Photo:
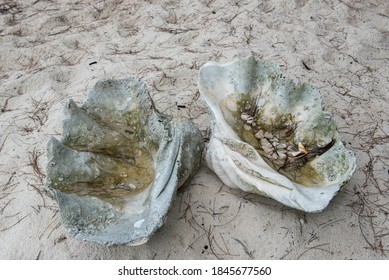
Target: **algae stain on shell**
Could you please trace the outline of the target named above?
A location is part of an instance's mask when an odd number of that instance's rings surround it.
[[[127,124],[131,135],[125,135],[112,129],[108,123],[103,123],[101,119],[86,109],[79,108],[71,99],[65,107],[64,133],[62,139],[63,146],[58,148],[59,152],[53,155],[52,160],[62,165],[48,171],[57,172],[54,174],[50,173],[48,177],[62,179],[54,183],[55,188],[62,192],[80,195],[91,195],[110,202],[118,206],[124,202],[126,196],[134,195],[149,186],[153,179],[155,174],[154,162],[150,151],[146,149],[144,141],[140,141],[145,134],[140,124],[140,110],[128,114],[132,121]],[[82,165],[70,170],[68,165],[74,158],[83,159]],[[57,141],[50,144],[60,147],[61,143]],[[146,145],[158,148],[157,145]],[[89,170],[84,170],[87,165]]]
[[[303,161],[299,163],[288,160],[288,156],[284,157],[280,160],[277,159],[285,154],[288,147],[295,150],[299,147],[295,140],[297,123],[294,116],[290,113],[285,114],[284,112],[274,111],[269,119],[264,120],[262,116],[264,110],[259,107],[259,103],[261,103],[260,96],[252,96],[236,93],[230,95],[219,103],[223,116],[227,123],[243,141],[254,147],[267,163],[270,166],[291,180],[297,183],[308,186],[319,186],[324,183],[324,178],[311,165],[309,160]],[[304,137],[305,133],[301,133],[303,137],[300,136],[308,148],[316,144],[308,137]],[[330,133],[324,127],[320,127],[319,130],[326,134]],[[267,140],[269,147],[261,145],[261,140]],[[263,136],[257,136],[259,131],[263,131]],[[275,148],[269,152],[266,148]],[[252,121],[249,123],[247,122],[250,117]],[[333,128],[329,131],[333,134]],[[275,158],[271,157],[274,152]],[[246,116],[242,120],[242,115]]]
[[[110,149],[106,155],[103,152],[94,154],[87,151],[71,150],[67,147],[58,147],[62,144],[58,142],[49,145],[55,145],[54,149],[58,151],[51,162],[58,162],[57,169],[50,169],[49,177],[53,178],[50,185],[59,191],[69,194],[74,194],[80,196],[94,196],[111,203],[119,208],[124,202],[126,197],[134,195],[142,191],[150,185],[155,175],[154,161],[148,151],[143,150],[138,150],[138,155],[130,158],[124,158],[119,155],[115,158]],[[78,159],[83,159],[82,163],[73,165],[71,169],[66,164],[71,161],[75,162]]]

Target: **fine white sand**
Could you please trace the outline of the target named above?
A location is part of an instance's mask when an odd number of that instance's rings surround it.
[[[312,1],[189,0],[108,1],[6,0],[0,2],[0,259],[340,259],[387,259],[389,251],[389,122],[389,60],[389,2],[384,0],[353,1],[349,0]],[[199,67],[209,60],[227,62],[250,54],[259,59],[277,62],[286,76],[316,85],[321,91],[326,109],[333,113],[347,148],[356,152],[358,167],[350,182],[342,189],[322,213],[306,214],[286,207],[270,199],[229,189],[204,165],[191,183],[180,189],[166,223],[147,244],[138,247],[120,246],[107,247],[75,240],[61,224],[57,203],[45,194],[46,166],[46,144],[50,136],[58,137],[61,132],[62,107],[70,97],[81,105],[96,82],[101,79],[136,76],[146,83],[159,110],[175,116],[184,116],[193,120],[207,137],[210,119],[209,111],[199,97],[197,78]]]

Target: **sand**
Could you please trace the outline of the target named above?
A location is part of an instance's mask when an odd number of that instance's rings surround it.
[[[0,259],[387,259],[389,252],[389,93],[389,3],[384,0],[271,1],[223,0],[76,1],[42,0],[6,1],[0,3]],[[199,67],[209,60],[226,62],[251,54],[258,59],[277,62],[286,76],[315,85],[320,89],[325,108],[333,113],[341,136],[347,147],[356,153],[358,167],[351,180],[321,213],[308,214],[288,208],[270,199],[229,189],[204,164],[193,180],[179,191],[165,225],[147,244],[138,247],[120,246],[108,247],[74,240],[62,225],[56,202],[45,194],[46,166],[46,144],[50,136],[58,137],[61,133],[62,108],[70,97],[81,105],[96,82],[101,79],[136,76],[147,84],[158,109],[163,112],[192,119],[206,138],[209,132],[210,115],[198,92],[197,79]]]

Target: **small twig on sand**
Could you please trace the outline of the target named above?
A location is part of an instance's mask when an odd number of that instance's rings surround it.
[[[246,254],[252,259],[254,259],[253,253],[256,251],[249,251],[246,244],[242,241],[236,238],[232,238],[236,241],[242,246]]]
[[[313,249],[324,251],[330,253],[330,254],[334,253],[329,250],[321,248],[322,246],[326,246],[330,244],[328,243],[322,243],[324,244],[320,244],[312,247],[309,247],[304,251],[297,257],[297,260],[301,258],[304,254],[311,250],[315,250]]]
[[[41,184],[42,183],[43,185],[43,180],[45,176],[40,167],[39,168],[38,160],[41,155],[41,153],[36,150],[36,148],[35,147],[31,153],[30,151],[30,154],[29,158],[30,162],[29,165],[32,166],[34,172],[38,178]]]
[[[2,215],[5,209],[11,202],[11,201],[15,199],[16,198],[14,198],[10,199],[8,202],[7,201],[3,207],[0,207],[0,215]]]
[[[0,232],[3,232],[13,227],[19,223],[23,220],[30,215],[32,215],[30,214],[32,213],[28,214],[23,217],[16,222],[10,226],[0,230]]]
[[[0,153],[4,147],[4,145],[9,135],[5,136],[5,137],[1,145],[0,146]]]

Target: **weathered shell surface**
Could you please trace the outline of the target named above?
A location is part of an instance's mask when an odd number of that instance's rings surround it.
[[[331,114],[323,110],[321,97],[317,89],[307,84],[298,84],[284,77],[274,64],[256,61],[252,56],[231,63],[223,64],[208,62],[199,71],[199,89],[213,116],[211,128],[212,135],[206,151],[206,160],[208,165],[228,187],[236,188],[270,197],[288,206],[308,212],[316,212],[324,209],[342,185],[348,181],[355,170],[356,162],[354,154],[345,148],[337,133],[336,126]]]
[[[177,189],[195,173],[199,167],[203,148],[203,140],[200,132],[191,121],[183,119],[176,119],[158,112],[155,108],[145,85],[134,77],[121,80],[109,80],[98,82],[85,103],[80,109],[71,99],[65,106],[65,118],[63,122],[63,132],[61,141],[51,138],[48,145],[48,189],[58,201],[63,223],[76,238],[106,244],[124,244],[137,245],[145,243],[156,230],[162,226]]]

